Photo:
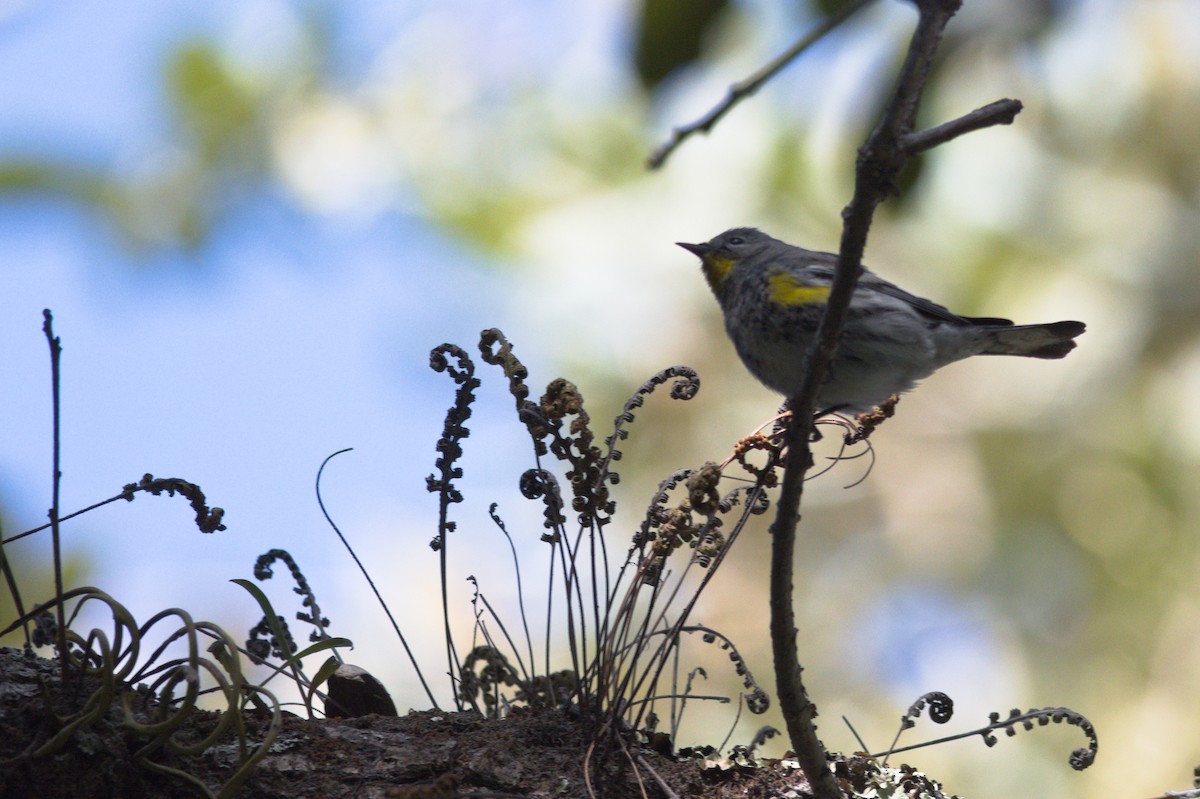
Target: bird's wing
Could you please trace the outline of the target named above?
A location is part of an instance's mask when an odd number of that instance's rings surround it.
[[[1012,325],[1010,320],[995,318],[971,318],[958,315],[941,305],[913,294],[880,277],[865,267],[858,281],[859,288],[873,290],[906,303],[923,315],[931,319],[961,325]],[[832,281],[836,263],[836,256],[830,253],[811,253],[812,257],[804,266],[806,273],[823,280]]]
[[[921,314],[932,319],[957,324],[969,324],[968,320],[958,315],[941,305],[910,293],[891,283],[867,271],[860,279],[860,285],[869,286],[874,290],[905,302],[912,306]]]

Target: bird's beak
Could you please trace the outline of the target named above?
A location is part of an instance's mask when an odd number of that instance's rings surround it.
[[[708,244],[697,244],[682,242],[676,242],[676,244],[700,258],[704,258],[710,249]]]

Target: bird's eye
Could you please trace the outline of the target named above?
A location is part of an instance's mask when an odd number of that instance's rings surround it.
[[[727,243],[731,245],[737,246],[745,243],[744,237],[736,236],[728,238]]]

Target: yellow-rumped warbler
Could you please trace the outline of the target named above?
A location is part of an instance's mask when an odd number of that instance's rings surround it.
[[[1085,332],[1085,324],[1074,321],[1018,326],[1008,319],[962,317],[930,301],[911,294],[863,268],[832,365],[817,398],[819,411],[864,412],[911,388],[944,365],[973,355],[994,354],[1060,359],[1075,347],[1074,338]],[[734,228],[703,244],[678,243],[701,259],[703,272],[723,311],[727,332],[746,367],[765,385],[790,397],[800,390],[806,355],[829,295],[837,256],[793,246],[752,228]]]

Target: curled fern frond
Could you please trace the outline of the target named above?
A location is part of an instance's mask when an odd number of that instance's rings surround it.
[[[659,528],[658,533],[653,543],[652,550],[655,556],[665,558],[684,545],[693,543],[700,529],[699,525],[695,521],[690,510],[685,506],[679,506],[668,511],[665,519]]]
[[[586,527],[606,525],[615,511],[615,504],[610,497],[604,470],[606,466],[596,445],[582,395],[574,384],[559,377],[549,384],[538,405],[541,416],[548,421],[549,451],[559,459],[569,463],[571,468],[565,473],[573,491],[572,507],[578,515],[580,525]],[[570,418],[567,436],[562,434],[563,422]]]
[[[616,446],[617,442],[624,440],[628,437],[627,425],[632,424],[635,419],[634,411],[644,405],[645,397],[654,392],[657,387],[675,378],[669,394],[674,399],[687,401],[695,397],[700,387],[700,379],[697,373],[689,367],[676,365],[660,371],[642,384],[626,402],[620,414],[615,418],[613,432],[605,441],[608,451],[605,462],[621,460],[622,454]],[[620,479],[613,471],[608,479],[615,484]]]
[[[500,366],[509,380],[510,392],[519,404],[528,398],[529,390],[524,381],[528,378],[528,370],[513,353],[512,345],[500,330],[496,328],[482,330],[479,345],[482,359],[488,364]]]
[[[949,721],[953,715],[953,701],[946,693],[934,691],[924,694],[913,703],[901,718],[902,729],[911,729],[915,724],[915,719],[919,717],[926,706],[929,705],[929,718],[937,724],[943,724]]]
[[[633,540],[636,548],[650,543],[654,557],[665,558],[685,544],[693,547],[698,564],[706,568],[726,542],[719,531],[721,521],[718,515],[722,510],[722,500],[717,489],[721,474],[721,466],[709,461],[697,470],[681,470],[674,473],[661,483],[658,491],[649,504],[646,517],[639,532]],[[664,507],[670,493],[680,482],[684,483],[688,496],[673,509]],[[695,512],[708,518],[702,522],[695,518]]]
[[[760,486],[750,485],[742,485],[732,490],[721,499],[719,510],[722,514],[728,513],[741,502],[742,495],[749,494],[751,504],[748,511],[751,515],[760,515],[766,512],[770,506],[770,501],[766,492],[762,490]]]
[[[754,433],[738,441],[734,448],[731,460],[739,465],[747,472],[752,475],[757,483],[769,488],[779,483],[777,471],[782,462],[782,446],[777,435],[769,437],[759,433]],[[760,465],[750,460],[750,455],[761,452],[766,462]]]
[[[487,645],[479,645],[467,654],[460,668],[459,696],[464,702],[473,703],[476,696],[482,698],[487,709],[489,718],[494,716],[499,705],[501,688],[518,685],[519,676],[505,655],[494,647]]]
[[[747,708],[756,715],[764,714],[770,707],[770,699],[768,694],[757,682],[748,667],[744,658],[730,639],[720,632],[702,625],[691,625],[681,628],[682,632],[701,633],[704,643],[718,643],[721,649],[727,652],[730,660],[734,665],[736,674],[742,678],[743,687],[747,690],[745,696]]]
[[[856,425],[846,433],[844,441],[847,446],[867,440],[875,428],[894,415],[896,406],[900,400],[899,395],[893,394],[880,405],[868,412],[857,414],[855,418]]]
[[[756,749],[781,733],[778,729],[770,725],[765,725],[756,732],[749,745],[747,750],[749,755],[752,757]]]
[[[711,516],[702,528],[693,545],[695,551],[694,556],[698,565],[706,570],[726,546],[726,538],[720,531],[722,520],[715,516]]]
[[[440,494],[440,514],[438,535],[429,544],[436,552],[445,545],[445,534],[455,529],[455,523],[446,519],[449,505],[463,501],[462,495],[455,487],[453,481],[462,477],[463,473],[456,463],[463,453],[461,441],[470,435],[470,431],[464,424],[471,414],[471,404],[474,400],[474,392],[480,385],[479,379],[474,376],[474,365],[464,350],[455,345],[447,343],[433,349],[430,354],[430,366],[435,371],[448,373],[457,386],[454,404],[447,411],[442,435],[436,446],[439,456],[435,462],[437,473],[429,475],[426,479],[427,491]],[[456,364],[450,363],[450,358],[455,360]]]
[[[1064,723],[1079,727],[1088,739],[1088,746],[1074,749],[1069,758],[1070,766],[1076,770],[1084,770],[1094,762],[1098,749],[1098,740],[1094,727],[1086,717],[1068,708],[1062,707],[1050,707],[1022,712],[1018,709],[1011,709],[1008,717],[1001,722],[999,713],[995,712],[989,714],[990,726],[982,732],[983,739],[989,747],[995,745],[997,738],[991,734],[993,730],[1003,729],[1008,737],[1016,736],[1018,723],[1024,730],[1032,730],[1035,723],[1039,726],[1045,726],[1051,723]]]
[[[938,723],[943,723],[951,717],[953,704],[949,697],[938,691],[923,696],[915,702],[901,719],[901,727],[888,751],[871,756],[886,759],[892,754],[979,735],[987,746],[994,746],[998,739],[994,733],[998,730],[1004,730],[1009,737],[1016,735],[1018,725],[1029,731],[1036,725],[1045,726],[1051,723],[1064,723],[1079,727],[1088,739],[1088,746],[1074,749],[1069,758],[1070,765],[1077,770],[1083,770],[1094,762],[1098,748],[1098,740],[1094,727],[1086,717],[1068,708],[1052,707],[1023,712],[1018,709],[1011,710],[1007,718],[1001,720],[999,712],[989,713],[989,724],[984,727],[904,747],[896,747],[896,742],[903,731],[913,727],[915,719],[928,702],[931,718]]]
[[[299,650],[284,617],[280,615],[276,617],[277,627],[265,616],[250,630],[250,636],[245,643],[245,648],[252,662],[262,666],[271,656],[284,662]],[[283,636],[282,641],[276,634],[276,629],[282,630]]]
[[[528,370],[515,355],[511,344],[499,329],[489,328],[481,332],[479,347],[482,358],[484,362],[501,368],[508,381],[510,394],[513,396],[519,420],[525,425],[530,434],[537,456],[546,455],[546,446],[543,440],[547,433],[541,416],[537,414],[537,404],[529,400],[530,390],[525,381],[528,379]]]
[[[97,588],[83,587],[63,592],[43,608],[34,608],[0,633],[5,635],[56,605],[72,605],[67,626],[57,631],[67,643],[65,650],[69,682],[61,682],[61,674],[44,673],[32,657],[12,677],[40,688],[43,715],[54,723],[42,726],[21,753],[4,763],[8,771],[19,764],[43,769],[52,756],[96,733],[90,730],[99,723],[120,725],[119,738],[129,749],[130,761],[141,767],[176,778],[190,785],[189,795],[198,791],[207,796],[232,796],[266,754],[283,726],[279,704],[267,689],[246,683],[236,642],[215,623],[195,620],[180,608],[165,609],[141,626],[124,606]],[[236,753],[236,771],[215,791],[196,777],[163,764],[152,755],[196,755],[222,750]],[[246,702],[260,700],[271,718],[258,745],[249,740],[243,722]],[[83,608],[99,603],[114,623],[111,629],[77,627]],[[194,717],[195,704],[203,692],[214,695],[213,713],[200,724],[204,731],[196,736],[197,726],[183,726]],[[165,654],[173,642],[182,649],[177,658]],[[213,658],[203,655],[206,640],[214,641],[207,649]],[[231,733],[237,741],[217,744]],[[202,678],[214,688],[201,689]],[[151,652],[148,642],[161,641]]]
[[[696,512],[708,515],[713,515],[719,512],[721,498],[717,488],[721,477],[721,469],[719,465],[710,461],[688,476],[686,483],[689,504]]]
[[[530,500],[543,499],[544,527],[555,532],[542,534],[542,541],[548,543],[557,543],[560,537],[559,529],[567,521],[562,512],[563,506],[557,481],[552,473],[541,469],[529,469],[520,476],[519,489],[523,497]]]
[[[474,364],[462,348],[453,344],[445,343],[432,349],[430,353],[430,367],[437,372],[447,372],[455,383],[461,386],[472,382],[474,387],[478,387],[479,383],[474,377]],[[452,365],[450,358],[454,359],[457,363]]]
[[[196,524],[201,533],[211,533],[228,529],[223,523],[224,509],[217,507],[209,508],[204,493],[198,485],[179,478],[154,478],[152,474],[146,473],[138,483],[125,484],[119,497],[131,502],[136,491],[145,491],[153,495],[158,496],[165,492],[171,497],[177,493],[188,499],[196,515]]]
[[[257,558],[253,571],[255,578],[262,582],[272,578],[273,572],[271,565],[277,560],[285,562],[295,583],[292,591],[304,598],[302,604],[309,612],[299,611],[295,614],[298,621],[313,625],[315,629],[310,633],[309,640],[314,642],[329,638],[328,631],[330,620],[322,615],[314,593],[307,579],[293,557],[286,550],[272,549]]]
[[[644,520],[633,540],[635,548],[639,548],[656,539],[659,528],[668,520],[669,512],[665,507],[671,492],[691,475],[692,469],[682,469],[674,472],[661,482],[657,491],[649,502]]]

